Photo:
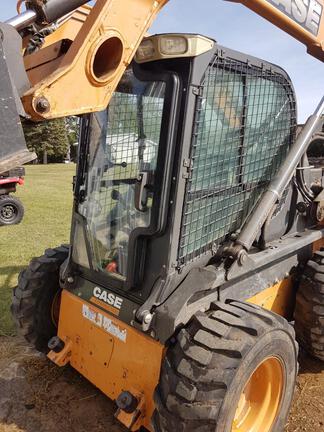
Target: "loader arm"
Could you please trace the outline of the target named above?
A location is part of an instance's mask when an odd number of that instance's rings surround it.
[[[48,37],[48,41],[40,51],[24,57],[26,70],[32,86],[22,97],[24,107],[28,115],[35,120],[48,119],[102,110],[106,107],[125,69],[132,59],[143,37],[161,9],[170,0],[97,0],[95,7],[83,6],[68,16],[56,32]],[[324,61],[324,45],[323,0],[228,0],[241,3],[306,45],[308,52],[320,60]],[[80,0],[69,2],[62,0],[46,0],[45,11],[40,8],[41,1],[30,0],[26,3],[34,9],[34,20],[45,25],[65,13],[68,4],[77,6],[88,2]],[[12,19],[17,27],[22,26],[19,16]]]
[[[225,0],[242,4],[298,40],[307,47],[307,52],[318,59],[324,62],[324,23],[323,14],[324,4],[323,0]]]
[[[97,0],[94,7],[87,6],[88,0],[24,0],[28,9],[0,26],[0,50],[3,54],[0,63],[2,75],[6,77],[2,84],[2,100],[0,106],[2,125],[0,133],[0,171],[9,169],[32,160],[35,156],[26,151],[19,115],[38,121],[99,111],[106,107],[122,75],[134,56],[138,47],[158,13],[169,0]],[[309,53],[320,60],[324,61],[324,33],[323,12],[324,0],[225,0],[241,3],[300,41],[305,44]],[[53,23],[57,26],[55,31],[45,38],[45,44],[37,51],[22,58],[19,53],[22,47],[26,48],[29,40],[25,32],[27,27],[36,22],[38,31]],[[19,43],[19,32],[13,33],[13,27],[23,35],[23,41]]]

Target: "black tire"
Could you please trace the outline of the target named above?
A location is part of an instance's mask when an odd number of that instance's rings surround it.
[[[19,274],[18,285],[13,292],[13,299],[11,309],[12,314],[17,326],[18,332],[39,351],[44,352],[48,352],[47,346],[49,339],[57,334],[57,323],[53,313],[54,304],[59,307],[59,296],[61,291],[60,284],[60,267],[67,258],[69,250],[68,246],[64,245],[53,249],[47,249],[44,255],[31,261],[29,266]]]
[[[295,312],[295,326],[297,338],[303,348],[313,356],[324,362],[324,250],[316,252],[311,260],[307,263],[297,294]]]
[[[231,301],[227,304],[217,302],[212,305],[212,309],[206,313],[197,313],[186,328],[180,331],[175,342],[168,350],[162,366],[160,381],[155,393],[156,410],[153,415],[153,427],[156,432],[170,432],[174,430],[178,432],[231,432],[234,418],[246,384],[251,378],[257,376],[253,373],[260,365],[270,361],[279,365],[283,384],[281,388],[282,394],[278,408],[273,411],[269,427],[254,429],[260,432],[282,432],[287,419],[294,391],[298,367],[297,362],[298,349],[293,329],[285,319],[261,308],[244,302]],[[263,380],[256,382],[265,382],[266,378],[263,375]]]
[[[24,214],[24,209],[23,205],[19,199],[10,195],[0,195],[0,226],[8,225],[12,225],[19,224],[23,218]]]

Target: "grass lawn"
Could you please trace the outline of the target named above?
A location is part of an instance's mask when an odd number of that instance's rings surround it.
[[[55,164],[46,166],[40,165],[34,165],[26,166],[26,172],[25,185],[17,188],[17,195],[23,202],[25,209],[25,215],[21,224],[14,226],[0,227],[0,335],[11,335],[15,332],[9,309],[11,301],[11,291],[16,284],[19,271],[26,266],[32,257],[42,255],[45,249],[69,242],[69,237],[72,203],[72,177],[75,172],[75,164]]]

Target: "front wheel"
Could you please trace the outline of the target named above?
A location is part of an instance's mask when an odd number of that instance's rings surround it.
[[[24,208],[21,202],[18,198],[7,195],[0,195],[0,225],[12,225],[19,224],[23,218],[24,214]]]
[[[44,352],[48,351],[48,341],[57,334],[57,330],[59,314],[61,290],[60,285],[60,267],[68,257],[69,251],[69,246],[63,245],[53,249],[47,249],[44,255],[33,259],[30,263],[28,267],[19,274],[18,285],[13,292],[13,299],[11,309],[13,317],[16,323],[18,332],[24,336],[27,341],[39,351]]]
[[[162,368],[160,382],[155,394],[156,408],[153,418],[154,431],[201,432],[282,432],[287,419],[294,391],[297,372],[297,357],[298,351],[293,329],[285,319],[257,306],[232,300],[228,305],[217,301],[209,312],[196,314],[188,326],[178,334],[176,343],[169,347]]]

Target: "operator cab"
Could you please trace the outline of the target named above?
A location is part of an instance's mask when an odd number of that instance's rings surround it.
[[[296,120],[294,93],[288,76],[278,67],[248,56],[220,47],[214,41],[199,35],[172,34],[151,36],[145,39],[140,46],[133,62],[124,74],[106,110],[83,118],[82,122],[78,177],[75,190],[76,200],[72,255],[73,264],[86,279],[127,296],[138,302],[145,301],[155,284],[171,284],[170,289],[194,266],[208,261],[227,236],[235,233],[253,209],[262,192],[279,166],[292,142]]]

